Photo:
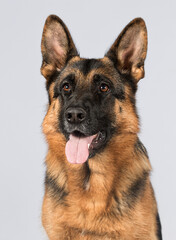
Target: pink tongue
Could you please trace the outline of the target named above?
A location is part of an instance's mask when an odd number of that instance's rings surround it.
[[[65,152],[66,154],[67,160],[71,163],[83,163],[87,160],[89,155],[88,144],[91,144],[92,141],[95,136],[83,137],[82,138],[76,137],[71,134],[70,137],[69,141],[66,144]]]

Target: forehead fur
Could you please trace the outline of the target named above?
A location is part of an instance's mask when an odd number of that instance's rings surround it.
[[[77,57],[75,57],[69,61],[67,65],[63,70],[60,75],[60,78],[65,78],[66,76],[70,74],[74,74],[77,78],[90,80],[92,79],[94,75],[99,74],[97,75],[102,75],[106,77],[110,80],[115,84],[117,83],[117,80],[120,80],[120,77],[117,71],[114,67],[113,63],[108,59],[110,58],[105,57],[101,59],[88,59]]]

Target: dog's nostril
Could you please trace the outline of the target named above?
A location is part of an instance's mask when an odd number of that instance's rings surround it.
[[[78,113],[77,117],[79,117],[77,118],[81,120],[84,119],[84,114],[82,113]]]
[[[67,119],[70,120],[71,120],[72,116],[72,114],[71,113],[67,113]]]

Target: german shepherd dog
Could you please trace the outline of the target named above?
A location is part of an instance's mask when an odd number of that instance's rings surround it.
[[[154,193],[150,181],[150,174],[151,168],[146,149],[138,138],[139,122],[135,104],[135,96],[138,81],[144,77],[144,65],[147,49],[147,32],[144,20],[140,18],[136,18],[127,25],[102,59],[86,59],[80,57],[67,27],[59,17],[51,15],[46,20],[43,32],[41,47],[43,59],[41,70],[42,75],[46,78],[46,84],[49,100],[48,109],[42,125],[48,146],[48,153],[46,159],[45,193],[42,210],[42,222],[50,240],[106,240],[110,239],[125,240],[162,240],[161,227]]]

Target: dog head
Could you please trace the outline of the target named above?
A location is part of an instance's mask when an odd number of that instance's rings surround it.
[[[43,125],[44,133],[51,139],[53,135],[56,143],[61,136],[66,142],[66,155],[69,162],[74,163],[82,163],[97,153],[105,148],[110,139],[119,134],[126,133],[138,133],[138,118],[135,106],[135,93],[137,89],[137,82],[144,77],[144,61],[146,57],[147,45],[147,31],[144,21],[140,18],[135,19],[126,26],[109,50],[102,59],[85,59],[80,57],[66,25],[57,16],[51,15],[47,19],[44,27],[41,46],[43,59],[41,70],[42,75],[46,78],[46,83],[49,99],[49,104],[48,111],[44,120]]]

